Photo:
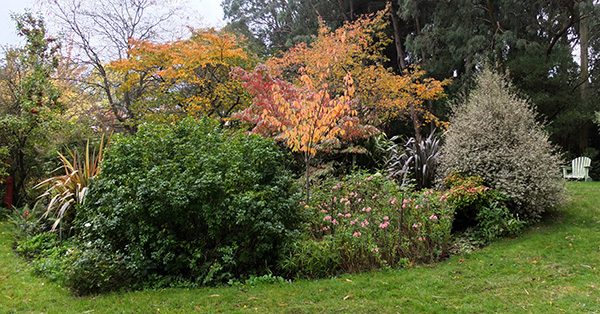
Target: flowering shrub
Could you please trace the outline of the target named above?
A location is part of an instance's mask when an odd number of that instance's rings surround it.
[[[417,193],[401,189],[398,185],[379,174],[354,174],[339,181],[328,180],[315,187],[311,205],[306,207],[309,222],[305,239],[302,243],[295,245],[288,254],[283,265],[286,270],[302,277],[323,277],[336,271],[353,272],[384,267],[396,267],[415,262],[435,262],[446,255],[453,218],[453,208],[447,205],[445,195],[432,190],[427,190]],[[320,255],[327,260],[322,260],[323,270],[318,269]],[[330,254],[321,254],[324,249]]]

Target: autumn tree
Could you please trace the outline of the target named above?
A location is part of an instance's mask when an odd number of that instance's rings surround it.
[[[59,51],[60,45],[56,39],[48,36],[45,24],[41,17],[36,17],[29,13],[21,15],[14,15],[13,18],[17,25],[18,34],[26,39],[24,48],[11,48],[6,52],[4,61],[0,69],[0,141],[3,153],[8,157],[8,173],[14,180],[14,199],[17,206],[22,204],[26,199],[26,186],[39,168],[39,156],[48,145],[50,132],[56,128],[56,117],[64,111],[64,106],[60,101],[60,92],[53,82],[53,78],[59,65]]]
[[[353,81],[350,73],[344,78],[345,84],[344,94],[332,97],[319,80],[314,81],[307,75],[301,76],[302,88],[273,77],[268,72],[268,67],[261,65],[256,68],[254,72],[247,72],[238,68],[234,73],[244,84],[254,98],[252,105],[247,109],[233,116],[255,125],[251,132],[283,142],[291,150],[302,154],[305,166],[306,194],[306,200],[308,204],[310,196],[309,172],[312,161],[318,151],[328,151],[342,146],[342,142],[349,143],[352,139],[367,137],[378,131],[371,126],[362,124],[353,107],[354,102],[353,98],[354,92]],[[346,150],[353,151],[356,147],[350,147]]]
[[[184,29],[181,22],[186,20],[182,17],[183,12],[180,1],[176,0],[155,1],[150,0],[43,0],[48,13],[69,37],[82,54],[81,62],[88,67],[89,74],[85,78],[85,82],[89,87],[94,88],[96,94],[102,94],[105,103],[114,122],[114,127],[129,132],[136,132],[139,117],[134,110],[135,102],[143,94],[143,90],[131,89],[124,91],[120,88],[128,79],[127,75],[120,75],[113,73],[107,65],[112,60],[128,58],[128,53],[131,39],[140,41],[147,40],[167,40],[179,35],[179,31]]]
[[[384,65],[387,60],[383,51],[389,43],[385,30],[388,24],[389,8],[372,15],[361,17],[355,21],[333,31],[323,24],[312,44],[300,44],[286,52],[280,57],[271,59],[266,62],[273,70],[276,76],[294,81],[303,87],[302,77],[309,77],[313,81],[321,81],[331,95],[342,95],[345,87],[344,78],[349,75],[353,78],[358,102],[355,108],[361,117],[373,125],[380,126],[397,119],[408,119],[412,124],[417,138],[421,137],[421,129],[424,124],[432,122],[438,126],[445,127],[444,123],[433,114],[427,100],[435,100],[443,95],[443,86],[448,82],[425,78],[425,72],[416,68],[408,69],[399,75]]]
[[[110,68],[126,79],[120,90],[124,94],[137,91],[141,94],[134,102],[133,111],[140,117],[148,116],[161,119],[170,116],[190,115],[194,117],[207,116],[225,119],[233,112],[245,108],[250,101],[249,96],[239,81],[231,79],[229,73],[234,65],[246,68],[253,66],[254,57],[246,53],[244,39],[229,33],[206,28],[206,30],[193,30],[191,38],[164,43],[131,40],[127,58],[112,62]]]

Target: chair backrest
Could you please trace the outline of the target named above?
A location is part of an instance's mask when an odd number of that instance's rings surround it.
[[[574,177],[580,177],[582,178],[588,175],[587,170],[585,167],[589,167],[591,164],[591,159],[587,157],[579,157],[577,158],[572,160],[572,173]]]

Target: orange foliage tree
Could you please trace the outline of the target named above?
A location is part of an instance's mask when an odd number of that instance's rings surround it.
[[[421,136],[421,127],[427,123],[433,123],[445,129],[446,124],[438,119],[426,105],[426,101],[435,100],[443,95],[443,87],[449,81],[439,81],[424,77],[424,71],[414,68],[398,75],[384,66],[385,59],[383,51],[390,41],[384,31],[389,19],[389,6],[386,10],[363,17],[334,31],[322,25],[312,45],[301,44],[291,49],[280,57],[270,59],[266,62],[276,77],[288,79],[304,87],[302,77],[309,77],[313,81],[321,81],[332,95],[343,94],[345,84],[344,79],[349,73],[353,79],[358,100],[356,108],[360,116],[371,124],[378,126],[395,119],[411,119],[417,137]]]
[[[197,116],[208,116],[224,119],[230,116],[232,112],[245,108],[250,103],[250,97],[240,83],[229,76],[232,67],[252,67],[254,59],[244,50],[244,39],[228,32],[209,30],[192,30],[192,36],[188,39],[161,44],[144,41],[130,40],[129,57],[111,63],[112,68],[118,73],[126,76],[125,84],[120,88],[125,92],[136,91],[133,93],[137,99],[135,109],[140,115],[156,119],[175,118],[182,115]]]
[[[356,102],[353,98],[354,90],[352,77],[348,74],[344,79],[345,86],[343,94],[333,98],[329,92],[316,82],[306,75],[299,77],[304,87],[299,87],[285,81],[271,77],[268,72],[268,67],[261,65],[256,68],[254,72],[247,72],[241,69],[234,69],[234,76],[239,78],[254,98],[253,104],[245,110],[234,114],[234,117],[255,124],[251,132],[281,141],[293,151],[301,153],[305,162],[306,188],[306,198],[307,204],[310,196],[309,171],[312,160],[318,151],[323,150],[328,151],[342,146],[342,142],[347,143],[354,139],[367,137],[378,131],[374,127],[362,124],[352,105]],[[343,151],[355,151],[357,147],[350,147]]]

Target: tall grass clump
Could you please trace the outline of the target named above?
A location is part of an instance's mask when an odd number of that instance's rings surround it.
[[[511,211],[528,220],[538,220],[544,212],[560,203],[563,198],[564,188],[559,176],[560,160],[541,125],[536,120],[536,113],[527,100],[519,97],[510,83],[502,76],[485,67],[476,79],[476,86],[470,94],[454,106],[450,121],[450,128],[445,137],[445,143],[440,156],[439,177],[444,178],[454,171],[469,176],[480,176],[490,188],[503,192],[509,199]]]

